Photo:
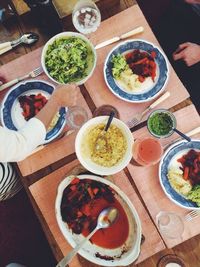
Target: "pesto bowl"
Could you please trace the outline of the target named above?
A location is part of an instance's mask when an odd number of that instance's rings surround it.
[[[174,131],[173,129],[176,128],[176,119],[173,113],[169,111],[166,109],[159,109],[152,111],[147,120],[147,127],[151,135],[152,135],[157,138],[166,138],[172,135]]]
[[[68,84],[73,83],[77,85],[80,85],[87,81],[91,76],[95,68],[97,59],[96,52],[92,43],[83,35],[79,33],[73,32],[62,32],[52,37],[45,45],[42,51],[41,59],[41,63],[44,71],[47,76],[54,82],[58,84]]]

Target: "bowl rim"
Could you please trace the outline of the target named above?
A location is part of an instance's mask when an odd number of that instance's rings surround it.
[[[154,133],[153,132],[150,128],[149,125],[149,120],[154,114],[159,113],[167,113],[172,120],[173,124],[173,126],[175,129],[177,125],[177,121],[175,115],[170,111],[166,109],[162,108],[154,110],[150,113],[147,119],[147,128],[150,134],[155,137],[160,139],[170,137],[174,132],[172,128],[169,133],[165,135],[158,135]]]
[[[153,43],[144,39],[139,39],[131,39],[121,42],[112,48],[107,55],[104,62],[103,72],[104,76],[104,81],[105,79],[106,84],[109,89],[115,96],[124,101],[132,103],[143,103],[151,101],[156,98],[164,91],[169,80],[170,73],[170,69],[169,64],[167,57],[162,49],[163,48],[161,48]],[[122,45],[126,45],[128,43],[133,42],[137,42],[137,41],[149,44],[151,45],[159,51],[162,55],[165,60],[167,69],[167,73],[165,82],[163,86],[160,90],[159,92],[158,92],[153,96],[147,99],[143,100],[132,100],[126,99],[115,92],[110,86],[106,78],[106,65],[110,56],[113,52],[116,49]]]
[[[42,49],[41,58],[41,64],[43,69],[45,73],[51,81],[55,82],[54,83],[63,85],[65,83],[61,83],[56,80],[52,77],[51,77],[46,68],[45,61],[45,57],[48,46],[54,42],[57,38],[74,36],[82,39],[88,43],[92,50],[94,55],[94,62],[90,72],[85,78],[77,82],[73,82],[75,83],[73,84],[80,85],[86,82],[92,75],[96,66],[97,60],[97,55],[96,50],[94,47],[94,46],[90,40],[82,34],[77,32],[67,31],[66,32],[62,32],[55,35],[48,40],[45,44]],[[71,83],[67,83],[65,84],[69,84]]]
[[[174,143],[170,146],[167,149],[163,155],[160,161],[159,166],[158,172],[159,176],[159,180],[161,187],[163,191],[170,201],[171,201],[178,206],[185,209],[190,210],[200,210],[200,207],[191,207],[185,206],[180,203],[171,197],[171,196],[166,190],[161,178],[161,170],[163,162],[163,161],[165,157],[171,149],[172,149],[178,145],[182,145],[180,144],[188,142],[184,140],[179,140],[181,141],[178,141]],[[190,141],[199,142],[200,144],[200,139],[193,139]]]
[[[83,158],[81,154],[80,148],[80,144],[82,139],[82,136],[86,129],[91,126],[94,125],[94,126],[100,123],[105,121],[108,117],[109,116],[100,116],[89,119],[81,128],[80,128],[75,140],[75,151],[78,159],[83,166],[88,170],[98,175],[112,175],[122,170],[127,166],[130,161],[132,157],[132,146],[134,142],[134,139],[132,134],[130,130],[126,124],[122,121],[114,117],[112,122],[117,126],[118,125],[123,126],[121,127],[125,129],[126,135],[124,133],[126,140],[130,140],[131,145],[129,147],[127,143],[127,153],[126,160],[124,160],[124,164],[120,165],[121,161],[118,164],[111,167],[107,167],[101,166],[97,164],[100,169],[101,167],[101,170],[95,170],[97,169],[91,167]]]
[[[67,233],[68,237],[69,238],[66,237],[67,227],[63,224],[65,224],[62,220],[61,216],[60,207],[64,189],[69,185],[72,180],[76,177],[80,179],[88,179],[95,180],[99,182],[103,183],[109,186],[126,202],[129,209],[135,220],[135,222],[137,226],[135,246],[133,247],[132,251],[127,257],[127,258],[119,260],[117,263],[115,261],[108,261],[98,258],[96,258],[96,262],[94,261],[94,257],[91,256],[86,253],[82,249],[78,252],[80,255],[94,263],[99,264],[103,266],[118,266],[120,265],[125,266],[130,264],[134,262],[138,257],[140,253],[140,247],[142,232],[141,220],[140,219],[136,209],[126,194],[116,185],[112,182],[97,175],[93,175],[89,174],[88,175],[82,174],[78,175],[74,175],[66,176],[59,184],[57,189],[57,193],[56,197],[55,206],[56,219],[59,227],[64,237],[69,243],[74,248],[76,244],[72,237],[71,233]]]

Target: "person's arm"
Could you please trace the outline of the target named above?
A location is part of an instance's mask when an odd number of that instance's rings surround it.
[[[200,45],[194,43],[186,42],[187,43],[180,44],[178,48],[173,54],[173,58],[175,61],[179,60],[183,60],[186,64],[189,67],[199,62],[200,62]]]
[[[52,120],[54,116],[58,111],[60,107],[67,107],[72,106],[76,103],[76,99],[78,90],[74,85],[69,85],[67,86],[65,85],[58,87],[53,93],[51,97],[47,103],[43,108],[35,117],[36,118],[40,120],[44,125],[46,129],[47,129]]]
[[[0,162],[8,162],[19,161],[23,159],[27,156],[39,145],[43,143],[46,135],[46,130],[52,119],[61,106],[72,106],[76,102],[77,88],[71,85],[69,86],[62,86],[56,89],[47,103],[43,108],[37,115],[36,117],[29,120],[21,130],[15,131],[0,127],[0,145],[1,143],[0,152]]]

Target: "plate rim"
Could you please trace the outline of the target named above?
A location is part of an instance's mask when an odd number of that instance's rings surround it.
[[[104,76],[104,80],[111,93],[112,93],[117,97],[120,99],[130,103],[143,103],[148,102],[154,99],[160,95],[166,88],[167,83],[168,84],[170,73],[169,63],[167,57],[162,49],[156,45],[151,42],[144,39],[129,39],[124,41],[123,41],[118,44],[111,49],[107,55],[105,60],[104,63],[103,72]],[[167,68],[167,72],[166,79],[162,88],[158,93],[151,97],[147,99],[143,100],[130,100],[122,97],[113,90],[108,83],[106,76],[106,65],[110,56],[113,52],[116,49],[122,45],[124,45],[130,42],[137,42],[137,41],[149,44],[151,45],[155,48],[161,53],[165,60]]]
[[[200,207],[187,207],[177,201],[172,198],[170,194],[166,191],[165,187],[162,182],[161,174],[161,170],[163,162],[167,154],[178,145],[180,145],[188,142],[184,140],[181,140],[174,143],[170,146],[167,149],[163,155],[160,161],[159,166],[159,180],[161,187],[163,191],[170,201],[171,201],[178,206],[185,209],[190,210],[200,210]],[[200,144],[200,139],[193,139],[190,141],[195,142],[199,142]],[[174,190],[175,192],[181,196],[179,193]],[[170,186],[173,190],[173,188],[170,183]],[[188,200],[186,199],[185,199],[186,201]]]
[[[128,258],[119,260],[116,265],[115,260],[113,261],[107,261],[103,259],[97,258],[96,258],[96,261],[92,260],[95,259],[95,258],[86,253],[81,249],[78,253],[85,258],[90,261],[96,264],[100,264],[103,266],[118,266],[119,264],[123,266],[129,265],[130,264],[134,262],[138,257],[140,253],[140,242],[142,234],[142,230],[141,221],[137,212],[137,211],[132,203],[126,194],[116,185],[112,182],[108,180],[97,175],[89,174],[82,174],[78,175],[70,175],[66,176],[62,179],[58,185],[57,189],[57,193],[55,203],[55,210],[56,220],[60,230],[62,234],[69,244],[73,247],[77,244],[75,242],[73,239],[70,233],[67,239],[65,232],[66,228],[63,221],[61,217],[60,206],[64,189],[69,185],[72,180],[76,177],[80,179],[89,179],[98,181],[102,183],[106,184],[116,191],[123,200],[127,203],[128,207],[130,210],[135,219],[135,221],[137,225],[137,236],[135,246],[135,253],[133,249],[133,251],[135,255],[135,259],[130,258],[133,257],[131,254],[126,257]]]
[[[32,83],[37,82],[46,84],[54,89],[53,90],[53,91],[56,90],[56,86],[55,85],[45,80],[35,79],[27,79],[24,81],[22,81],[16,84],[9,89],[3,98],[3,99],[0,106],[0,120],[2,124],[2,126],[6,128],[12,130],[6,126],[4,122],[3,110],[5,106],[5,103],[7,99],[10,94],[11,93],[17,88],[22,85],[26,85],[28,83]],[[50,139],[46,139],[48,133],[46,129],[46,135],[43,144],[46,144],[54,140],[62,131],[66,124],[66,118],[63,124],[62,124],[60,129],[56,135],[51,137]],[[41,91],[43,91],[42,89]]]

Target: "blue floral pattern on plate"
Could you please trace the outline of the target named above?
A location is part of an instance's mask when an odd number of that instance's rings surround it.
[[[169,148],[165,153],[160,163],[159,168],[159,176],[161,185],[165,193],[173,202],[182,207],[190,209],[199,209],[199,207],[195,203],[191,201],[186,199],[186,198],[179,194],[174,190],[170,184],[167,176],[168,172],[169,165],[173,157],[179,153],[184,150],[188,150],[193,149],[200,150],[200,141],[196,140],[192,140],[191,142],[182,141],[177,143]]]
[[[164,88],[168,80],[169,72],[168,64],[166,57],[160,49],[152,44],[146,41],[142,40],[128,40],[114,47],[108,55],[105,62],[104,69],[104,77],[107,85],[113,94],[122,99],[126,101],[131,102],[139,103],[149,101],[156,97]],[[131,94],[127,92],[122,90],[117,84],[112,74],[112,68],[113,64],[111,62],[113,55],[122,54],[135,49],[139,49],[150,53],[155,50],[156,56],[155,61],[159,69],[158,73],[158,77],[156,82],[154,86],[147,91],[147,90],[140,94]]]
[[[42,93],[42,92],[48,95],[51,95],[54,89],[54,86],[44,81],[34,80],[30,80],[23,83],[20,83],[15,86],[10,90],[9,91],[5,97],[2,103],[1,112],[1,121],[3,125],[9,129],[13,130],[17,130],[17,128],[14,121],[12,116],[13,108],[16,104],[17,100],[19,96],[24,94],[29,93],[29,94],[33,92]],[[65,108],[61,108],[59,111],[59,118],[55,126],[49,131],[48,131],[45,139],[45,143],[47,143],[51,141],[59,135],[64,127],[66,122],[65,117],[66,113]]]

